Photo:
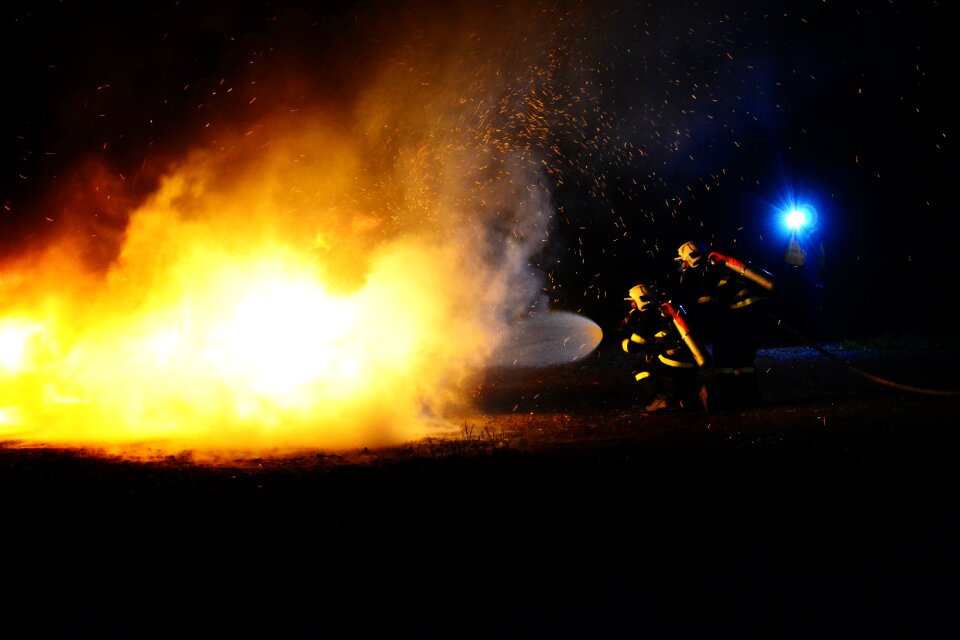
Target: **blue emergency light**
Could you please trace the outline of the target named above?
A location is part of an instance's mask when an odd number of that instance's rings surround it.
[[[787,263],[796,266],[802,266],[805,262],[806,253],[805,246],[816,226],[817,220],[817,211],[815,206],[809,202],[795,200],[790,196],[777,209],[777,214],[788,231],[789,235],[787,251],[784,258]]]
[[[796,230],[804,227],[808,221],[808,217],[806,211],[802,208],[793,208],[786,212],[785,221],[788,227],[792,230]]]
[[[802,204],[792,204],[782,209],[783,220],[788,229],[792,232],[796,232],[814,227],[816,220],[816,210],[812,205],[804,203]]]

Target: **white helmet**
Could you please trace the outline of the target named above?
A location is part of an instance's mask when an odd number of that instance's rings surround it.
[[[636,303],[638,310],[643,311],[648,307],[656,302],[656,292],[651,286],[644,284],[637,284],[629,290],[629,297],[624,299],[633,301]]]
[[[674,260],[682,263],[680,267],[697,267],[703,258],[703,253],[700,247],[694,241],[688,241],[679,247],[678,252],[678,256]]]

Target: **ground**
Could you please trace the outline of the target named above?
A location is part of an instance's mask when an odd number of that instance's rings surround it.
[[[824,345],[779,344],[760,351],[763,406],[750,411],[642,413],[624,355],[605,344],[583,361],[548,369],[488,370],[475,381],[475,410],[462,416],[460,432],[388,449],[314,453],[287,459],[261,459],[213,469],[180,457],[149,464],[103,459],[84,452],[0,447],[7,620],[28,624],[32,635],[87,632],[116,637],[167,636],[172,633],[309,636],[388,632],[423,637],[506,637],[719,636],[777,638],[822,636],[927,637],[956,634],[955,612],[960,594],[960,522],[955,495],[960,393],[955,341],[931,340]]]

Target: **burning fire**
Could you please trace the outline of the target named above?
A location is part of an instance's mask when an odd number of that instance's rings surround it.
[[[558,166],[580,166],[564,155],[563,132],[594,155],[600,136],[581,111],[592,109],[560,74],[561,65],[578,62],[557,53],[576,35],[542,28],[546,15],[538,5],[532,21],[520,10],[506,22],[529,28],[531,38],[503,30],[504,14],[500,6],[482,13],[463,38],[450,38],[446,24],[423,24],[414,43],[385,39],[367,52],[350,42],[349,58],[363,54],[355,86],[327,92],[313,58],[301,77],[296,56],[282,56],[269,46],[243,62],[235,76],[178,83],[189,112],[182,142],[172,114],[155,141],[151,129],[127,140],[127,129],[153,124],[155,104],[129,103],[109,85],[97,85],[97,99],[114,101],[96,112],[113,136],[92,150],[104,168],[70,181],[71,201],[38,215],[57,236],[15,250],[6,238],[0,273],[0,441],[85,447],[128,455],[281,455],[297,451],[390,445],[457,428],[450,417],[468,409],[476,374],[486,366],[540,366],[572,361],[591,352],[601,339],[598,325],[575,314],[548,314],[539,257],[554,243],[550,185],[559,182]],[[112,143],[147,156],[142,164],[119,155],[132,177],[110,168]],[[175,163],[160,167],[159,156],[175,155]],[[513,54],[501,61],[505,40]],[[570,22],[557,12],[557,28]],[[537,317],[518,329],[517,319]]]
[[[137,456],[177,453],[282,453],[309,448],[334,449],[399,443],[420,437],[442,422],[445,411],[465,405],[465,381],[494,353],[504,337],[504,319],[528,292],[517,286],[518,269],[530,257],[526,235],[513,232],[492,245],[487,225],[441,199],[400,215],[357,209],[352,195],[358,167],[349,149],[323,134],[321,141],[300,131],[297,144],[275,137],[267,151],[241,146],[226,154],[198,153],[172,169],[149,200],[131,214],[116,260],[103,272],[85,266],[75,238],[65,238],[44,251],[5,266],[0,287],[0,438],[95,448]],[[527,194],[525,233],[537,243],[550,215],[541,202]],[[305,146],[314,156],[297,152]]]

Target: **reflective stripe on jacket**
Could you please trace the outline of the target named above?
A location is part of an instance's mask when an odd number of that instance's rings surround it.
[[[696,366],[695,363],[682,361],[667,357],[665,354],[659,354],[658,359],[665,365],[677,368],[693,368]]]

